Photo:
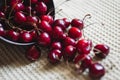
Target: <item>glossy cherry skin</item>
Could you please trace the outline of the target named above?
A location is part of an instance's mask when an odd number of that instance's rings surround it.
[[[0,18],[4,18],[5,16],[5,15],[1,10],[0,12]]]
[[[48,60],[53,64],[59,63],[62,56],[62,54],[60,50],[58,49],[57,49],[50,51],[50,53],[48,55]]]
[[[39,45],[46,47],[50,45],[51,41],[51,39],[48,33],[44,32],[39,35],[37,40]]]
[[[2,26],[2,24],[0,24],[0,36],[4,36],[5,34],[5,32]]]
[[[58,40],[58,41],[62,39],[63,37],[64,32],[63,31],[61,27],[57,26],[56,25],[53,29],[52,33],[52,37],[56,40]]]
[[[74,63],[76,64],[80,64],[78,63],[85,59],[87,55],[85,54],[78,54],[74,59]]]
[[[79,54],[89,54],[92,48],[92,41],[90,40],[82,39],[78,41],[76,45],[77,49]]]
[[[54,20],[52,16],[48,15],[42,15],[41,18],[42,22],[43,20],[46,21],[51,25],[53,24]]]
[[[19,11],[23,11],[25,8],[23,4],[24,3],[19,3],[12,5],[12,9],[13,7],[15,12]]]
[[[65,21],[64,23],[63,19],[57,19],[56,21],[55,19],[54,26],[58,26],[62,28],[63,31],[66,30]]]
[[[62,45],[61,42],[54,42],[51,44],[51,48],[52,50],[57,49],[61,50],[62,49]]]
[[[76,18],[71,21],[71,25],[80,29],[80,30],[83,29],[84,25],[83,21],[82,21],[79,19]]]
[[[100,58],[104,58],[109,54],[110,50],[110,49],[107,45],[103,44],[97,44],[94,48],[93,50],[96,56]]]
[[[65,24],[66,27],[68,28],[69,27],[71,23],[70,22],[67,18],[63,18],[63,20]]]
[[[34,61],[38,59],[41,55],[41,50],[39,48],[39,50],[35,47],[37,46],[33,46],[29,48],[26,53],[26,56],[29,60]]]
[[[23,42],[32,42],[33,40],[33,38],[31,34],[27,31],[24,31],[20,33],[20,40]]]
[[[38,22],[38,19],[34,16],[27,16],[27,20],[28,24],[33,24]]]
[[[19,37],[19,33],[14,31],[15,30],[10,30],[6,32],[6,34],[7,38],[8,38],[13,41],[18,41]]]
[[[43,2],[38,2],[35,8],[37,12],[41,14],[42,15],[46,14],[47,11],[47,7],[45,3]]]
[[[19,24],[26,22],[27,20],[26,16],[21,12],[16,12],[15,15],[14,19],[16,23],[20,23]]]
[[[66,37],[63,42],[63,45],[66,46],[70,45],[75,46],[76,46],[76,41],[73,39],[69,37]]]
[[[96,78],[94,79],[99,78],[100,78],[105,75],[105,70],[104,66],[99,63],[93,63],[89,68],[89,76],[92,78]]]
[[[10,2],[10,6],[15,7],[17,4],[22,2],[22,0],[11,0]]]
[[[74,46],[70,45],[69,45],[65,47],[63,51],[64,60],[70,61],[74,61],[73,60],[76,54],[76,48]]]
[[[38,27],[43,31],[48,33],[51,34],[52,32],[52,28],[50,24],[46,21],[41,21],[41,22]]]
[[[78,39],[82,37],[82,31],[79,29],[75,27],[72,27],[69,29],[68,36],[74,39]]]
[[[38,40],[37,39],[38,34],[36,34],[38,33],[34,30],[30,32],[31,37],[32,35],[33,41],[34,41]]]

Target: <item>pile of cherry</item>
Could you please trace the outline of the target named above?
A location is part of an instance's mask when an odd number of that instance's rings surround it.
[[[4,6],[1,8],[0,9],[0,36],[4,37],[15,42],[26,42],[24,43],[33,42],[34,40],[35,44],[33,45],[27,50],[26,55],[26,56],[29,60],[34,61],[38,59],[41,55],[41,47],[44,47],[49,49],[49,52],[47,57],[50,63],[54,64],[58,64],[62,61],[71,62],[75,64],[75,67],[78,73],[83,73],[87,68],[89,71],[89,73],[90,77],[95,78],[100,78],[105,74],[105,70],[104,66],[97,62],[94,62],[89,54],[90,54],[92,50],[94,52],[96,57],[103,59],[104,58],[108,55],[109,51],[109,47],[107,45],[103,44],[97,44],[97,45],[93,47],[92,42],[91,40],[87,39],[85,39],[83,35],[83,31],[85,28],[84,24],[84,20],[76,19],[78,18],[72,19],[70,22],[67,18],[59,19],[54,20],[54,17],[50,15],[50,11],[48,11],[48,9],[47,5],[49,5],[49,1],[51,0],[4,0],[5,2]]]

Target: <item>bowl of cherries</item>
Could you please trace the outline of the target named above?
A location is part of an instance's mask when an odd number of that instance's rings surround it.
[[[46,22],[50,23],[52,26],[52,23],[50,22],[54,19],[54,15],[55,13],[53,0],[0,0],[0,39],[2,39],[2,40],[15,45],[30,45],[35,43],[37,39],[37,34],[38,36],[41,31],[43,31],[39,28],[40,26],[41,20],[46,20]],[[52,20],[50,21],[48,21],[49,18]]]

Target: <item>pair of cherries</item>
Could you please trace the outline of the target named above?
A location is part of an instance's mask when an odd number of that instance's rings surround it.
[[[67,62],[73,62],[77,71],[77,72],[82,73],[87,69],[89,69],[89,75],[93,78],[101,78],[105,73],[105,68],[99,63],[94,63],[89,55],[92,50],[98,58],[104,58],[108,55],[109,51],[109,47],[107,45],[103,44],[97,44],[97,45],[93,47],[92,42],[93,41],[83,38],[83,33],[82,33],[85,28],[84,24],[84,20],[76,19],[76,18],[71,21],[70,21],[66,18],[53,20],[55,19],[50,15],[49,14],[48,6],[50,2],[50,0],[12,0],[8,1],[4,0],[7,2],[5,2],[6,4],[1,8],[0,9],[0,36],[4,37],[13,41],[20,42],[35,42],[34,46],[33,44],[28,50],[27,49],[26,56],[29,60],[34,61],[38,59],[41,55],[41,47],[44,47],[49,48],[49,52],[47,56],[48,59],[50,63],[54,64],[58,64],[62,59]]]

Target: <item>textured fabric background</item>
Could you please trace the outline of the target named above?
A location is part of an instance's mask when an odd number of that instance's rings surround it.
[[[71,0],[63,4],[63,1],[65,0],[54,0],[55,5],[56,9],[56,12],[62,9],[62,11],[56,14],[56,18],[61,18],[66,17],[71,20],[73,18],[78,18],[82,19],[86,14],[91,14],[92,16],[92,18],[85,21],[85,23],[86,25],[92,23],[102,23],[105,25],[95,24],[90,26],[85,29],[85,34],[86,38],[92,39],[92,40],[94,43],[94,45],[98,43],[104,43],[110,46],[111,50],[109,55],[108,55],[106,59],[102,59],[104,60],[98,62],[102,63],[105,66],[106,70],[106,75],[100,80],[120,80],[120,0]],[[80,75],[76,74],[73,68],[69,67],[64,63],[62,63],[56,66],[49,64],[45,56],[46,52],[47,54],[46,50],[43,50],[43,54],[41,58],[38,61],[34,62],[30,62],[25,58],[24,54],[27,47],[19,46],[12,45],[4,42],[0,40],[0,80],[91,80],[86,73],[86,72],[82,75]],[[90,54],[93,56],[93,53]]]

